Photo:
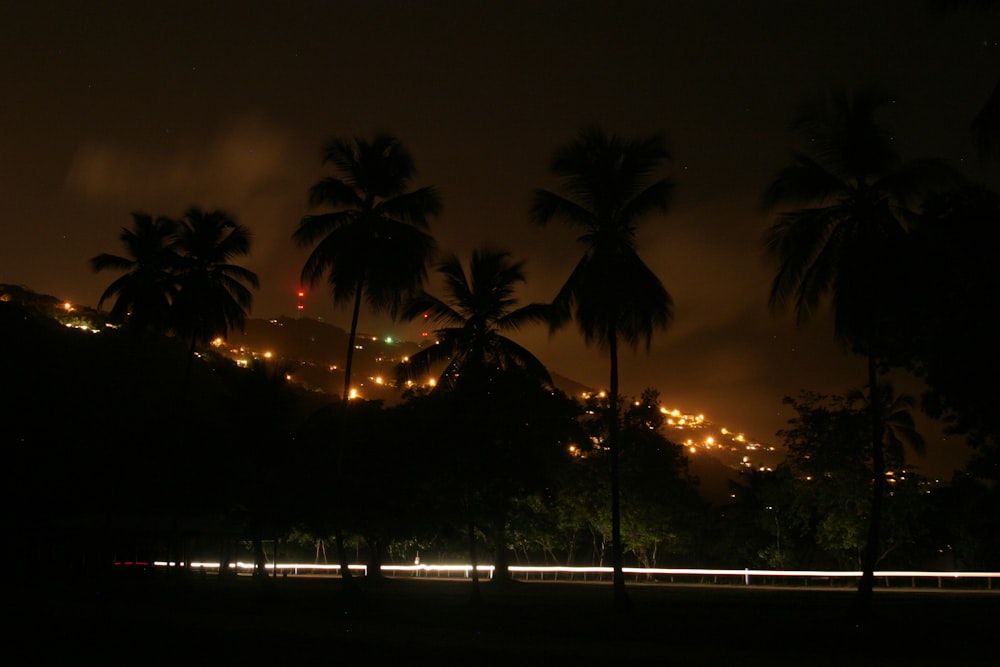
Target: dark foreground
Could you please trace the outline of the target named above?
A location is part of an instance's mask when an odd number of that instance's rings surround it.
[[[65,586],[38,585],[23,599],[8,647],[25,658],[18,664],[51,664],[58,661],[107,665],[194,664],[288,665],[306,661],[310,664],[439,664],[585,665],[600,664],[661,665],[995,665],[1000,659],[996,631],[1000,625],[1000,593],[981,591],[876,591],[873,632],[862,635],[849,620],[853,593],[850,589],[722,586],[630,585],[631,610],[615,615],[608,584],[516,583],[501,587],[484,582],[482,604],[471,604],[469,582],[399,579],[364,585],[359,596],[345,595],[338,580],[295,578],[262,582],[244,578],[223,582],[214,577],[173,580],[162,577],[112,580],[101,586],[82,586],[68,595]]]

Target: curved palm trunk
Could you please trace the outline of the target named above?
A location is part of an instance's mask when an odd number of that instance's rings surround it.
[[[363,293],[363,284],[364,280],[363,276],[358,280],[347,347],[345,366],[345,379],[342,406],[346,413],[350,396],[350,386],[356,336]],[[352,576],[349,566],[349,560],[345,545],[341,522],[337,521],[334,533],[335,541],[340,567],[341,578],[347,591],[352,589]],[[343,489],[344,470],[343,455],[343,449],[345,445],[342,436],[338,447],[336,476],[341,507],[346,504]]]
[[[345,381],[343,395],[343,402],[346,405],[350,397],[350,386],[355,346],[355,342],[363,293],[364,276],[358,279],[356,290],[355,303],[354,303],[350,330],[348,338],[348,346],[345,363]]]
[[[612,559],[614,600],[617,609],[622,610],[627,607],[628,601],[623,570],[623,550],[621,540],[620,483],[619,458],[620,432],[618,408],[618,395],[619,389],[618,366],[617,333],[613,325],[609,339],[610,371],[609,432],[608,440],[611,462],[611,485]]]
[[[875,356],[869,352],[868,362],[869,404],[871,429],[872,471],[873,478],[871,508],[867,539],[862,565],[862,576],[859,582],[857,604],[858,620],[859,624],[867,624],[871,614],[874,580],[874,570],[878,557],[880,545],[880,528],[885,482],[885,464],[882,443],[882,428],[881,399],[879,395],[877,366]]]

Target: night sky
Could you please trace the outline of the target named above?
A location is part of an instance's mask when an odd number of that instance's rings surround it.
[[[135,210],[175,217],[191,204],[227,210],[254,233],[253,254],[241,262],[262,278],[252,317],[296,316],[297,279],[308,250],[294,247],[290,235],[307,210],[307,189],[330,170],[320,165],[319,148],[330,137],[392,132],[410,147],[420,172],[414,186],[438,186],[446,208],[431,229],[441,249],[464,255],[486,241],[528,261],[525,302],[550,300],[582,252],[572,232],[561,227],[535,228],[526,215],[534,188],[558,189],[546,169],[553,150],[591,123],[627,137],[662,131],[675,155],[666,172],[678,183],[672,211],[640,228],[640,253],[674,297],[677,317],[670,329],[656,335],[650,352],[622,356],[622,390],[633,396],[649,385],[659,389],[666,405],[693,411],[767,441],[786,422],[780,398],[804,388],[839,393],[864,382],[863,361],[846,356],[834,343],[826,314],[798,331],[789,316],[771,317],[766,304],[772,269],[762,258],[760,239],[770,219],[758,207],[761,191],[793,149],[789,123],[800,103],[829,89],[878,84],[897,99],[885,116],[905,157],[941,156],[979,180],[1000,180],[978,166],[967,127],[1000,76],[1000,10],[938,11],[932,0],[566,2],[517,0],[501,2],[4,2],[0,7],[0,216],[0,280],[92,306],[115,274],[91,274],[88,259],[101,252],[121,253],[117,235]],[[555,372],[599,388],[607,385],[607,361],[570,327],[550,338],[544,329],[527,330],[517,337]],[[307,296],[305,314],[347,327],[349,313],[333,309],[322,286]],[[414,339],[420,329],[364,315],[361,330]],[[924,468],[932,472],[957,444],[932,441]]]

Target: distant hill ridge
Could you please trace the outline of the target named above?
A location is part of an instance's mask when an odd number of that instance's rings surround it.
[[[280,317],[271,319],[249,318],[243,332],[231,332],[227,339],[216,344],[217,350],[242,365],[255,358],[263,358],[285,367],[294,381],[309,389],[339,396],[343,389],[343,367],[348,335],[345,329],[320,320],[306,317]],[[703,495],[719,498],[728,493],[728,482],[737,478],[739,472],[747,469],[770,470],[784,459],[784,452],[778,448],[755,440],[738,431],[716,425],[703,415],[683,413],[667,406],[665,437],[686,449],[693,473],[701,478]],[[393,386],[394,369],[397,364],[420,349],[420,344],[358,333],[353,374],[360,396],[392,404],[401,400],[401,392]],[[107,314],[89,307],[66,303],[54,296],[38,294],[23,286],[0,284],[0,302],[14,302],[35,315],[54,319],[67,326],[100,331],[107,323]],[[552,374],[555,385],[572,397],[596,390],[566,377]]]

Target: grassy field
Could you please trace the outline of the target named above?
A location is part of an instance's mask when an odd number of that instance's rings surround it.
[[[197,664],[251,665],[334,664],[426,664],[599,665],[996,665],[1000,657],[996,633],[1000,626],[1000,591],[876,590],[873,633],[864,637],[849,621],[854,590],[843,588],[784,588],[730,585],[630,585],[630,612],[614,614],[609,584],[543,583],[483,584],[483,603],[472,605],[469,582],[456,580],[396,579],[363,584],[357,596],[344,595],[337,579],[288,578],[261,582],[242,577],[231,581],[197,577],[187,580],[135,579],[79,589],[73,596],[41,587],[25,601],[13,645],[23,642],[29,664],[47,664],[67,655],[104,665]]]

